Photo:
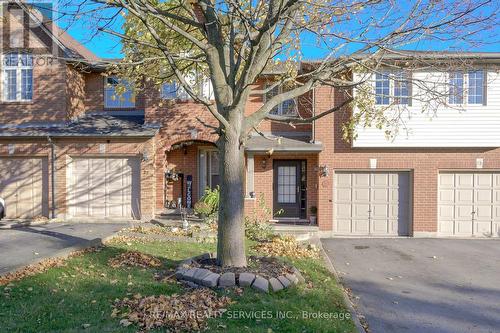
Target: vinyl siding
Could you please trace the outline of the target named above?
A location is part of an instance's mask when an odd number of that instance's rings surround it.
[[[389,138],[385,136],[384,129],[356,127],[358,136],[353,143],[353,147],[386,147],[390,148],[405,147],[500,147],[500,74],[494,68],[487,71],[487,105],[467,105],[448,107],[441,103],[436,102],[434,106],[424,98],[413,98],[411,106],[400,108],[396,111],[394,107],[386,112],[400,112],[401,116],[396,136]],[[447,83],[447,77],[445,73],[413,72],[414,79],[430,82]],[[423,90],[413,84],[413,96],[422,96]],[[445,84],[436,85],[445,91]],[[356,74],[354,78],[360,80],[361,74]],[[464,83],[464,88],[467,89],[467,83]],[[466,94],[463,101],[467,101]]]

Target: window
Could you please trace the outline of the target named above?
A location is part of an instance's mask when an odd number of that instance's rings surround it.
[[[401,70],[399,71],[385,71],[375,74],[375,104],[380,105],[388,105],[392,103],[397,104],[411,105],[411,84],[408,73],[409,72]]]
[[[276,106],[272,109],[270,113],[274,115],[289,116],[297,116],[296,104],[294,99],[289,99]],[[267,101],[278,94],[283,92],[280,86],[275,86],[265,94],[265,101]],[[271,86],[267,84],[266,89],[267,89]]]
[[[380,73],[376,73],[375,84],[376,104],[381,105],[388,105],[390,101],[390,86],[389,73],[387,72],[384,72]]]
[[[3,101],[31,101],[33,97],[33,58],[31,54],[11,53],[3,55],[3,69],[2,73],[3,77]]]
[[[484,71],[468,71],[468,104],[484,104],[484,91],[485,87],[484,82]]]
[[[164,99],[174,99],[178,98],[178,86],[175,81],[170,83],[163,83],[161,89],[161,97]]]
[[[409,105],[409,99],[410,93],[408,77],[407,72],[403,71],[398,71],[393,74],[394,80],[394,104],[402,104]]]
[[[112,76],[105,78],[104,97],[104,108],[135,108],[135,97],[131,87],[127,80],[121,79]]]
[[[464,86],[463,88],[464,82],[464,76],[463,72],[453,72],[449,74],[449,103],[452,104],[463,104]]]

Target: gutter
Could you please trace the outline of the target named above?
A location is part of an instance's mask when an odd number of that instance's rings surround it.
[[[51,150],[51,216],[53,219],[56,218],[56,209],[55,190],[55,162],[56,158],[55,149],[55,145],[50,136],[47,136],[48,143],[50,144]]]
[[[314,117],[316,116],[315,99],[315,88],[313,88],[312,91],[312,117]],[[316,143],[315,135],[316,133],[316,121],[315,119],[312,123],[312,134],[311,143]]]

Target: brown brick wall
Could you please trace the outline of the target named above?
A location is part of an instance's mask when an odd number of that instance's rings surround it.
[[[149,219],[155,216],[155,205],[156,195],[155,191],[156,185],[155,179],[154,158],[155,144],[154,139],[140,142],[126,139],[116,140],[94,139],[66,140],[54,140],[56,147],[56,174],[55,178],[56,196],[56,212],[58,216],[62,216],[66,213],[67,187],[66,179],[67,165],[71,157],[81,156],[96,157],[104,156],[113,157],[137,157],[142,158],[144,151],[147,151],[151,157],[146,161],[141,161],[141,219]],[[49,203],[49,212],[51,208],[52,199],[51,184],[52,180],[51,173],[51,154],[50,145],[45,141],[24,141],[0,140],[0,156],[5,157],[28,156],[43,156],[48,158],[49,164],[49,183],[47,187],[44,191],[48,191]],[[8,150],[8,144],[15,144],[15,151],[13,155],[9,155]],[[100,144],[106,144],[106,150],[104,154],[100,153]]]

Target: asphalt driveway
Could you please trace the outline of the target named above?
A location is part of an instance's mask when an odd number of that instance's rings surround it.
[[[128,223],[85,223],[63,224],[58,223],[39,226],[25,227],[13,229],[0,229],[0,275],[37,261],[43,258],[52,256],[65,250],[69,250],[76,246],[84,246],[93,240],[107,237],[123,228],[127,227]]]
[[[365,317],[372,333],[409,332],[444,332],[448,333],[469,332],[500,332],[500,240],[405,239],[336,239],[322,239],[323,245],[345,285],[352,290],[354,304]]]

